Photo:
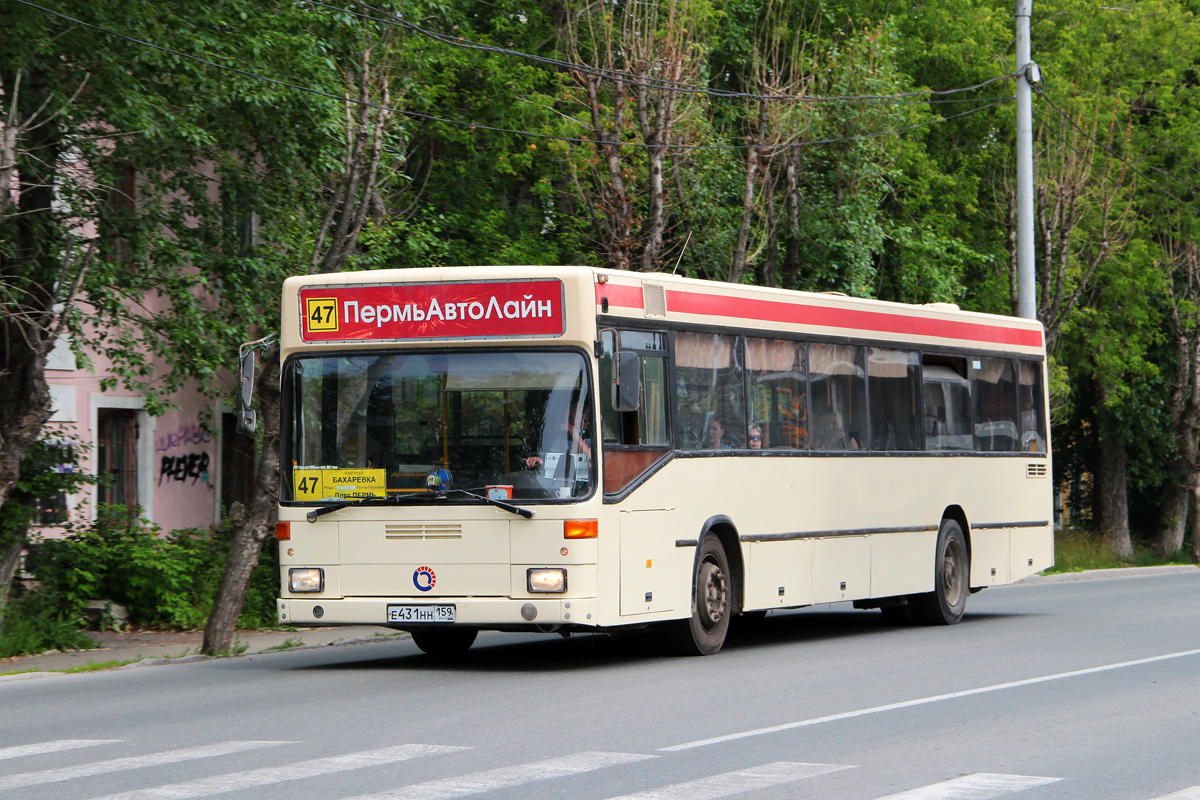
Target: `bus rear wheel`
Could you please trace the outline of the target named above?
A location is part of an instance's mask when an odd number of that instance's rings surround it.
[[[674,651],[681,655],[713,655],[721,650],[729,628],[732,609],[732,594],[731,575],[727,556],[717,536],[707,535],[699,545],[693,582],[690,618],[669,623],[669,641]]]
[[[969,591],[969,556],[965,536],[959,523],[952,519],[944,519],[939,530],[935,559],[935,588],[933,592],[909,597],[909,601],[923,622],[932,625],[949,625],[958,623],[962,619]]]
[[[476,638],[478,631],[473,628],[428,628],[409,631],[417,647],[430,656],[441,657],[450,657],[463,654],[471,647]]]

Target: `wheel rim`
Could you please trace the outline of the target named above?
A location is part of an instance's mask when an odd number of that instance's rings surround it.
[[[942,575],[943,591],[947,603],[952,607],[957,607],[961,601],[965,583],[964,578],[962,551],[960,542],[952,538],[947,543],[943,558],[943,571]]]
[[[716,628],[725,616],[727,603],[727,584],[723,571],[715,561],[706,559],[700,566],[698,586],[698,610],[701,623],[707,632]]]

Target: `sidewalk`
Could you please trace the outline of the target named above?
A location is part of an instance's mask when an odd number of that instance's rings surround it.
[[[148,660],[177,659],[197,656],[204,634],[199,631],[180,632],[136,631],[132,632],[87,632],[99,646],[95,649],[63,652],[53,651],[39,655],[0,659],[0,675],[23,670],[58,671],[114,661],[120,663]],[[236,635],[234,653],[245,644],[245,653],[260,653],[265,651],[368,641],[387,641],[406,634],[385,627],[369,626],[348,626],[321,628],[304,628],[293,631],[239,631]]]

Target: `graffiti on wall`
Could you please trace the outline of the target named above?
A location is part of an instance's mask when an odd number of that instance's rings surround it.
[[[156,437],[156,452],[164,452],[185,445],[200,445],[210,443],[210,439],[198,423],[185,423],[178,426],[175,430],[168,432],[164,435]]]
[[[161,485],[164,479],[182,482],[191,477],[193,486],[199,480],[209,481],[208,469],[210,462],[210,455],[206,452],[201,452],[177,456],[162,456],[161,463],[159,485]]]
[[[210,456],[208,452],[199,451],[180,454],[172,454],[162,455],[158,485],[162,485],[164,481],[186,482],[190,479],[192,486],[201,481],[209,483]],[[156,452],[163,453],[182,447],[208,444],[212,441],[199,424],[194,422],[181,424],[173,430],[155,438]]]

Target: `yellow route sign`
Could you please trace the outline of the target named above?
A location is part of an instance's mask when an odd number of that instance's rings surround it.
[[[330,498],[349,499],[368,497],[386,497],[386,471],[382,469],[306,468],[295,468],[292,473],[295,501],[313,501]]]

